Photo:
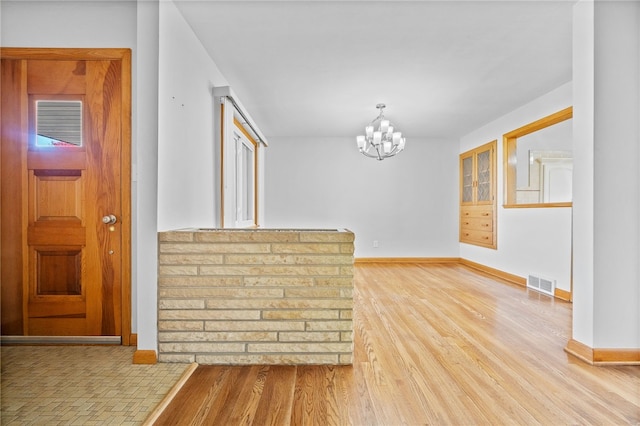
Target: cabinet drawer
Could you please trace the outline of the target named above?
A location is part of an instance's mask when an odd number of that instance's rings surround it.
[[[489,205],[482,205],[478,206],[462,206],[460,212],[462,218],[469,217],[488,218],[492,218],[493,214],[493,206]]]
[[[467,230],[461,229],[460,236],[460,241],[463,242],[475,243],[485,245],[493,245],[493,232],[489,231],[473,230]]]
[[[481,231],[493,231],[493,221],[491,217],[461,217],[460,221],[461,229],[465,230],[474,231],[480,230]]]

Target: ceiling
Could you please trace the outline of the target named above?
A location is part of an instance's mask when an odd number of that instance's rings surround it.
[[[279,137],[351,137],[363,133],[363,127],[377,116],[376,103],[386,103],[385,114],[407,138],[457,138],[570,81],[572,77],[572,11],[575,1],[321,1],[216,1],[176,0],[177,6],[267,139]]]

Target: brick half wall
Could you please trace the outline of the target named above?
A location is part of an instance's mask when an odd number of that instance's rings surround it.
[[[189,229],[159,233],[159,269],[158,322],[159,361],[208,364],[351,364],[353,357],[353,268],[354,234],[347,230],[226,230]]]

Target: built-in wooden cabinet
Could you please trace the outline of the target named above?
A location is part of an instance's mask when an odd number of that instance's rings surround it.
[[[496,151],[497,141],[493,141],[460,155],[460,242],[477,245],[493,249],[497,248],[496,209]]]

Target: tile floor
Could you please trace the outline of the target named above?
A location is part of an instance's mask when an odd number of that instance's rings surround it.
[[[132,358],[136,347],[114,346],[3,346],[0,350],[1,377],[0,408],[1,413],[0,422],[3,426],[23,425],[141,425],[187,369],[190,364],[178,364],[160,363],[153,365],[133,365]]]

